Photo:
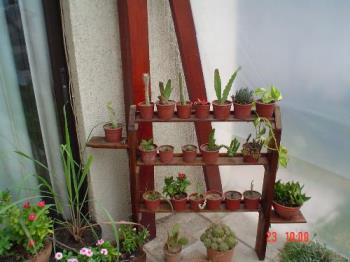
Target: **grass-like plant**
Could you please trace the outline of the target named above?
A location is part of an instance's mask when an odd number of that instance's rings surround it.
[[[255,89],[255,94],[258,98],[262,102],[266,104],[276,102],[282,100],[282,95],[280,91],[273,85],[271,85],[269,89],[261,88],[259,88]]]
[[[297,207],[301,206],[307,201],[311,198],[307,196],[302,192],[304,186],[301,186],[299,182],[290,181],[285,183],[281,182],[281,180],[279,180],[275,183],[274,190],[274,200],[280,204],[284,206],[291,207]]]
[[[238,68],[231,76],[223,91],[222,90],[220,72],[219,74],[219,69],[215,69],[214,74],[214,86],[216,94],[217,99],[219,104],[223,105],[227,101],[229,94],[230,90],[231,91],[233,83],[236,77],[238,72],[241,68],[242,67],[238,67]]]
[[[188,243],[188,239],[185,237],[181,237],[180,234],[180,226],[179,224],[175,224],[167,234],[167,240],[165,245],[167,250],[171,253],[177,253],[181,251],[182,247]]]
[[[169,79],[166,84],[165,87],[163,82],[159,82],[160,97],[159,95],[158,97],[161,104],[168,104],[169,100],[171,94],[173,89],[171,85],[171,79]]]

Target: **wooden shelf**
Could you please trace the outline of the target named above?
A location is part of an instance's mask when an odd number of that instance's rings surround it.
[[[128,144],[127,143],[126,138],[122,138],[122,139],[120,143],[115,143],[107,142],[105,139],[105,137],[98,136],[94,136],[88,141],[86,145],[87,147],[96,148],[115,149],[126,149],[128,148]]]
[[[274,210],[271,210],[271,214],[270,223],[277,224],[281,224],[298,223],[307,223],[307,222],[305,218],[300,210],[299,211],[298,215],[294,217],[290,220],[287,220],[278,216]]]

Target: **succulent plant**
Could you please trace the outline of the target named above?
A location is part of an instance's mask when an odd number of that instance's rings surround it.
[[[220,147],[216,144],[215,133],[215,129],[212,129],[209,135],[207,149],[210,151],[215,151],[219,149]]]
[[[148,140],[144,139],[143,138],[140,144],[141,148],[146,151],[150,151],[154,150],[155,147],[153,143],[153,139],[152,138]]]
[[[227,150],[227,154],[230,158],[231,157],[235,156],[237,152],[240,145],[240,144],[237,138],[233,138],[235,139],[232,139],[230,145],[228,146],[224,146]]]
[[[225,87],[223,91],[222,90],[221,83],[221,79],[220,74],[218,69],[215,69],[214,74],[214,87],[217,99],[219,104],[224,104],[228,97],[228,96],[238,72],[241,68],[242,67],[238,67],[236,71],[233,73]]]
[[[254,98],[254,91],[246,87],[247,88],[241,88],[238,90],[236,92],[235,96],[232,96],[232,100],[235,102],[239,104],[250,104],[253,102]]]
[[[159,95],[158,97],[161,104],[168,104],[169,100],[171,94],[173,89],[171,85],[171,80],[169,79],[164,88],[164,84],[163,82],[159,82],[160,97]]]
[[[206,247],[214,250],[223,252],[226,251],[230,250],[235,247],[236,243],[237,245],[237,240],[235,235],[233,231],[231,230],[229,226],[222,224],[213,224],[207,228],[205,232],[201,235],[200,239]]]
[[[169,232],[168,230],[168,235],[166,243],[166,247],[169,252],[172,253],[177,253],[181,251],[182,247],[188,243],[188,239],[185,237],[180,236],[180,226],[179,224],[175,224]]]

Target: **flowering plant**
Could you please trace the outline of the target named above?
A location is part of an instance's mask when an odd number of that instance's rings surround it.
[[[184,173],[179,173],[176,179],[176,181],[172,176],[170,177],[166,177],[165,180],[165,184],[163,188],[163,193],[167,196],[171,198],[174,197],[178,197],[186,195],[186,188],[190,185],[190,181],[189,181]]]
[[[149,231],[145,228],[141,227],[138,231],[135,226],[131,225],[121,225],[118,229],[119,240],[120,246],[120,251],[127,256],[134,255],[141,249],[149,237]]]

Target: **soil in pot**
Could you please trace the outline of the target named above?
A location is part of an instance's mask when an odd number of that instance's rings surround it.
[[[183,157],[184,162],[192,162],[196,159],[197,155],[197,146],[193,145],[186,145],[182,147]]]
[[[152,102],[151,101],[150,105],[146,105],[144,102],[140,102],[139,104],[138,102],[138,110],[139,108],[141,118],[144,119],[149,120],[153,118],[154,108],[154,103]]]
[[[243,144],[242,148],[243,160],[244,162],[251,163],[255,163],[259,160],[262,147],[262,145],[258,143],[255,143],[250,142]]]
[[[143,195],[143,199],[145,203],[146,208],[153,212],[157,210],[159,208],[160,204],[161,195],[159,192],[155,191],[146,191]]]
[[[182,119],[186,119],[190,118],[192,111],[192,102],[188,101],[183,105],[179,102],[176,104],[177,112],[178,117]]]
[[[163,145],[158,148],[159,152],[160,161],[164,163],[169,163],[173,160],[174,154],[174,147],[170,145]]]
[[[201,194],[196,193],[192,193],[189,197],[191,208],[192,210],[196,211],[200,211],[199,205],[202,205],[204,202],[204,196]]]
[[[121,141],[122,133],[122,125],[120,124],[117,125],[117,127],[113,127],[111,123],[108,123],[103,126],[105,134],[105,140],[108,142],[117,143]]]
[[[234,114],[235,118],[242,119],[247,119],[251,117],[252,103],[250,104],[241,104],[234,102]]]
[[[222,197],[222,193],[217,191],[207,191],[206,195],[207,207],[208,210],[217,210],[221,208]]]
[[[219,251],[207,248],[207,256],[210,261],[217,262],[231,262],[234,252],[234,248],[230,250],[222,252],[223,251]]]
[[[156,160],[157,152],[157,145],[154,144],[153,146],[153,150],[145,150],[140,146],[139,145],[139,150],[141,153],[141,160],[146,164],[150,165],[154,164],[155,160]]]
[[[240,208],[240,203],[242,196],[242,195],[240,192],[236,191],[228,191],[224,194],[225,198],[226,208],[231,211],[236,210]]]
[[[178,248],[180,249],[176,251],[178,252],[173,251],[175,252],[170,252],[166,247],[165,245],[163,249],[164,253],[164,258],[165,262],[180,262],[181,260],[181,248]]]
[[[209,151],[208,149],[208,145],[206,144],[204,144],[200,146],[200,148],[202,155],[202,160],[207,164],[215,164],[217,162],[219,155],[219,149],[218,149],[214,151]]]
[[[230,115],[230,111],[232,104],[233,103],[227,100],[224,104],[221,104],[217,101],[219,100],[216,100],[212,102],[213,105],[214,117],[219,120],[223,120],[227,119]]]
[[[187,194],[182,194],[180,195],[175,195],[171,200],[172,205],[175,211],[182,211],[186,209],[187,207]]]
[[[275,201],[273,201],[273,206],[276,213],[281,217],[285,219],[289,220],[298,215],[299,211],[301,207],[302,206],[292,207],[285,206],[281,204],[280,204]]]
[[[244,205],[246,209],[254,209],[254,210],[259,208],[260,201],[261,195],[259,192],[255,191],[248,190],[243,193],[244,199]]]
[[[162,104],[159,102],[156,103],[157,110],[158,114],[158,117],[163,120],[168,120],[172,118],[174,114],[175,106],[175,101],[169,100],[168,103],[164,104]]]
[[[195,105],[195,112],[196,118],[201,119],[207,119],[209,116],[210,108],[210,104],[209,102],[205,104],[201,104],[197,103]]]
[[[260,102],[262,101],[258,101],[260,100],[256,101],[256,113],[257,113],[259,117],[271,118],[273,115],[275,107],[275,102],[267,104]]]

